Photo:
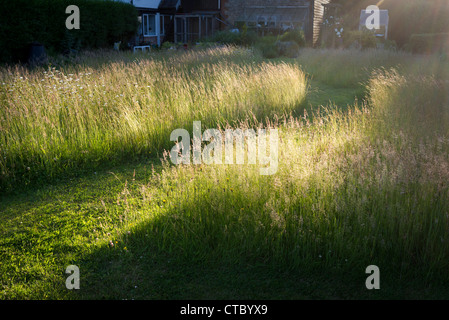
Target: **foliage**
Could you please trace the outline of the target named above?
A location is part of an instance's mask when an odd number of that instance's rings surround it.
[[[164,49],[169,49],[176,48],[177,46],[176,44],[168,41],[166,41],[162,43],[161,48]]]
[[[240,33],[241,32],[236,32],[228,30],[221,30],[223,31],[219,31],[215,32],[212,36],[205,39],[204,42],[214,42],[222,44],[234,45],[238,45],[242,44],[242,37]]]
[[[389,39],[395,41],[400,48],[404,47],[409,41],[412,34],[443,33],[449,32],[449,2],[445,0],[384,0],[379,5],[380,9],[389,11]],[[343,7],[341,11],[345,22],[350,30],[357,30],[360,18],[360,11],[375,3],[369,0],[333,0],[332,2],[341,4]]]
[[[339,47],[342,43],[342,39],[345,34],[347,29],[343,22],[344,22],[340,16],[336,16],[336,13],[332,11],[333,12],[327,12],[325,18],[324,16],[320,34],[321,42],[321,46],[325,48]]]
[[[413,34],[410,39],[409,49],[415,53],[440,53],[444,52],[449,53],[449,33],[439,33],[437,34]]]
[[[270,59],[274,58],[279,57],[280,53],[280,51],[278,46],[276,42],[277,42],[277,37],[275,36],[265,36],[263,37],[259,37],[255,45],[254,45],[257,50],[259,50],[264,58]]]
[[[295,58],[299,55],[300,47],[296,42],[292,41],[278,41],[277,43],[276,41],[277,48],[278,46],[279,55],[282,56],[290,58]]]
[[[225,30],[216,32],[213,36],[207,38],[202,41],[203,46],[213,43],[237,45],[252,46],[261,53],[264,58],[271,59],[281,56],[294,57],[298,54],[299,48],[305,46],[305,38],[302,30],[293,30],[285,33],[279,37],[271,35],[263,36],[258,36],[256,32],[252,31],[248,31],[246,24],[243,24],[240,31]]]
[[[248,31],[247,24],[242,24],[240,30],[225,30],[216,32],[214,35],[205,39],[201,42],[202,46],[214,43],[234,45],[252,46],[261,53],[264,58],[272,59],[281,56],[294,57],[298,54],[299,48],[305,46],[305,37],[303,31],[299,29],[286,32],[279,37],[271,35],[263,36],[259,36],[255,31]]]
[[[247,46],[254,45],[258,38],[258,35],[256,31],[252,30],[248,30],[248,28],[247,24],[245,24],[241,27],[240,31],[241,35],[241,44]]]
[[[398,45],[397,45],[396,41],[388,39],[382,39],[384,38],[380,39],[380,43],[382,44],[384,49],[389,50],[396,51],[398,49]]]
[[[306,43],[304,33],[302,29],[295,29],[286,32],[280,36],[280,41],[285,41],[283,42],[291,41],[295,42],[300,47],[304,47]]]
[[[115,41],[125,43],[133,36],[137,29],[137,13],[135,7],[124,3],[106,0],[105,1],[85,0],[16,0],[12,1],[6,0],[0,0],[0,22],[0,32],[1,36],[0,41],[0,62],[26,61],[30,42],[36,41],[44,45],[49,52],[62,53],[80,49],[111,47]],[[64,12],[69,5],[77,5],[80,10],[80,18],[81,24],[79,30],[68,30],[65,25],[66,20],[69,15]]]
[[[235,30],[224,30],[215,32],[212,36],[206,38],[201,42],[212,42],[229,45],[240,45],[249,46],[255,43],[258,38],[257,34],[253,31],[248,31],[245,24],[240,31]]]
[[[363,49],[376,48],[377,44],[380,40],[378,40],[373,32],[368,30],[361,30],[359,31],[349,31],[344,34],[343,38],[343,42],[345,47],[348,48],[356,44],[356,47],[359,47]]]

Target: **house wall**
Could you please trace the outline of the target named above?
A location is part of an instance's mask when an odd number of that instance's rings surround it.
[[[304,5],[312,1],[302,0],[221,0],[221,12],[224,18],[228,20],[232,24],[241,17],[244,11],[245,7],[252,6],[283,6]]]
[[[154,45],[158,45],[158,40],[157,36],[145,36],[144,38],[143,36],[143,41],[142,45],[147,45],[149,44]]]
[[[181,0],[181,4],[182,10],[180,14],[199,12],[208,12],[219,11],[221,15],[220,19],[224,19],[227,24],[234,25],[236,21],[244,18],[245,8],[258,6],[263,7],[303,6],[309,6],[309,13],[306,31],[306,38],[309,43],[315,45],[318,43],[324,11],[322,4],[330,3],[330,0]],[[133,0],[133,4],[138,8],[157,9],[162,0]],[[220,27],[213,25],[213,30],[217,29]],[[201,29],[201,34],[204,32]]]
[[[231,24],[233,24],[241,18],[245,10],[245,7],[252,6],[293,6],[310,5],[309,18],[306,36],[307,39],[310,44],[316,45],[319,39],[319,35],[323,19],[324,9],[322,5],[330,2],[330,0],[221,0],[221,15]]]
[[[312,40],[312,42],[314,46],[318,44],[321,29],[323,20],[324,10],[323,4],[326,4],[330,2],[330,0],[315,0],[313,6],[314,6],[313,11],[313,15],[314,17],[312,22],[311,27],[313,31]]]

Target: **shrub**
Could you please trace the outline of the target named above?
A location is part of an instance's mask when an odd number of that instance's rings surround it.
[[[166,50],[170,49],[178,47],[177,46],[176,44],[169,41],[166,41],[162,43],[161,48],[164,49],[168,49]]]
[[[449,32],[449,1],[445,0],[385,0],[379,5],[380,9],[388,10],[390,19],[389,26],[388,38],[395,41],[400,48],[408,43],[412,34],[439,33]],[[360,14],[360,10],[365,9],[369,5],[375,4],[378,1],[366,0],[335,0],[332,2],[338,2],[344,6],[340,11],[344,15],[345,27],[352,29],[358,28]]]
[[[257,42],[258,36],[256,32],[254,31],[244,31],[246,30],[242,31],[241,44],[244,45],[249,46],[253,45]]]
[[[384,45],[384,49],[389,50],[397,50],[398,48],[396,41],[392,40],[385,39],[387,40],[383,40],[382,43]]]
[[[445,52],[449,52],[449,33],[436,33],[434,34],[414,34],[410,37],[409,48],[413,53],[430,53]]]
[[[112,47],[113,43],[119,41],[125,43],[135,34],[138,25],[137,18],[137,12],[134,6],[124,3],[107,0],[103,1],[87,0],[16,0],[12,1],[6,0],[0,0],[0,22],[0,37],[0,62],[8,62],[27,61],[27,50],[30,43],[34,41],[41,43],[46,47],[47,52],[60,53],[70,52],[72,50]],[[68,30],[64,24],[68,16],[65,11],[69,5],[77,5],[80,10],[81,25],[79,30]]]
[[[277,40],[278,39],[274,36],[266,36],[264,37],[260,37],[256,43],[255,48],[260,51],[263,57],[269,59],[279,57],[280,53],[279,47],[278,46],[276,42]]]
[[[344,45],[346,48],[353,47],[355,46],[363,49],[374,48],[377,46],[378,41],[374,33],[366,30],[361,30],[363,31],[353,31],[345,32],[343,36],[343,41]]]
[[[224,31],[219,31],[215,32],[213,36],[204,39],[204,42],[214,42],[223,44],[240,45],[242,44],[242,37],[241,33],[228,30],[222,30]]]
[[[292,41],[298,44],[299,47],[304,47],[306,43],[306,42],[303,30],[299,29],[293,29],[295,30],[288,31],[281,35],[280,40],[285,42]]]
[[[279,55],[284,56],[290,58],[295,58],[298,56],[300,48],[298,44],[296,42],[292,41],[279,41],[276,43],[279,51]]]

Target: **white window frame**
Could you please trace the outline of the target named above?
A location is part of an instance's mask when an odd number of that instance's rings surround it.
[[[142,34],[145,36],[156,36],[157,34],[157,15],[155,14],[143,14],[142,17]],[[153,27],[151,33],[149,29],[150,25],[150,16],[151,16],[155,19],[153,20],[154,22]]]

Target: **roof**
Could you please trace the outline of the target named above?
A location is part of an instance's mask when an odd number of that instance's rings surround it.
[[[178,8],[180,5],[181,1],[179,0],[162,0],[159,6],[159,9],[178,9]]]
[[[161,1],[159,0],[133,0],[133,5],[138,8],[153,9],[157,9]]]

